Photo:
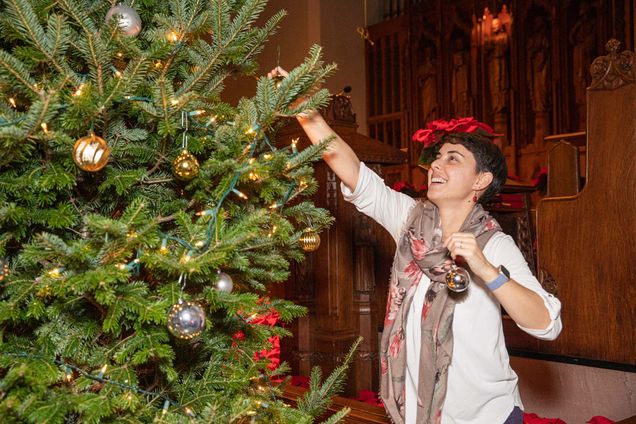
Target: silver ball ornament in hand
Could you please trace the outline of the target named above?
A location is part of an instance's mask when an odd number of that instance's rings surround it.
[[[464,291],[468,288],[470,281],[470,276],[468,272],[463,268],[458,266],[453,263],[450,270],[446,274],[445,278],[448,289],[454,292],[459,293]]]

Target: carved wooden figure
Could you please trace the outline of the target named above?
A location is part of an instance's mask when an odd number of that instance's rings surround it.
[[[529,92],[531,103],[532,111],[534,115],[534,133],[533,142],[536,144],[541,144],[544,138],[548,133],[548,114],[549,106],[548,77],[550,58],[550,48],[545,16],[535,15],[532,22],[531,31],[532,35],[528,38],[528,70]]]

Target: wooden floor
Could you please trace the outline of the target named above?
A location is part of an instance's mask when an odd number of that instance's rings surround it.
[[[325,418],[335,412],[340,410],[345,407],[349,407],[351,411],[343,422],[346,424],[376,424],[381,423],[390,424],[390,421],[385,412],[384,408],[361,402],[352,399],[336,396],[331,407],[329,409],[329,413],[325,414]],[[297,398],[303,396],[307,389],[291,386],[287,386],[284,391],[283,398],[289,403],[295,406]],[[636,424],[636,416],[619,421],[616,421],[615,424]]]

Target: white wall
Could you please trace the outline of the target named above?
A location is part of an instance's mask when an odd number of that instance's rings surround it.
[[[338,93],[347,85],[352,87],[351,95],[353,110],[356,114],[360,132],[366,135],[366,108],[364,50],[364,42],[357,33],[356,28],[364,25],[364,4],[362,0],[271,0],[262,16],[267,18],[281,8],[288,12],[288,16],[283,19],[278,33],[271,38],[258,59],[260,66],[260,74],[265,74],[277,64],[278,52],[280,48],[280,65],[288,70],[300,64],[306,56],[309,49],[314,43],[323,46],[324,61],[328,63],[333,62],[339,66],[337,72],[327,80],[325,87],[333,93]],[[223,100],[235,104],[239,98],[253,96],[256,83],[253,78],[241,77],[227,82],[227,87],[223,94]]]

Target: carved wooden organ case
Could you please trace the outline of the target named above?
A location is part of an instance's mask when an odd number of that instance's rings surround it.
[[[409,162],[414,169],[422,146],[409,140],[412,134],[432,119],[473,116],[490,124],[503,135],[498,142],[504,149],[510,170],[528,182],[546,162],[546,148],[543,141],[545,136],[586,130],[586,88],[591,83],[589,68],[593,59],[604,52],[604,44],[611,38],[619,38],[627,49],[634,50],[636,5],[632,0],[516,0],[504,1],[468,0],[407,0],[389,4],[405,5],[391,14],[388,10],[386,20],[368,27],[371,43],[366,43],[366,56],[369,135],[393,146],[409,149]]]

